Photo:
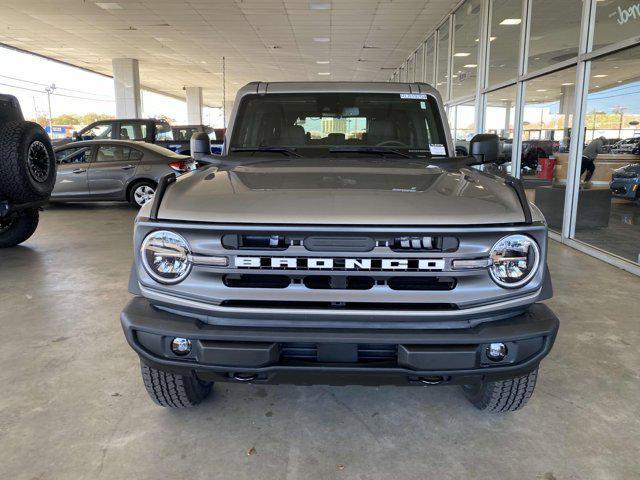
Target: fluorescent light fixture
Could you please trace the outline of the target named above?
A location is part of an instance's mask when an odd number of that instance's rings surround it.
[[[319,60],[315,62],[318,64],[328,64],[331,62],[327,60]]]
[[[325,76],[331,75],[331,73],[329,72],[318,72],[318,75]]]
[[[490,39],[490,41],[493,41],[497,39],[497,37],[495,36],[491,36]]]
[[[325,43],[330,42],[330,38],[328,37],[314,37],[313,40],[315,42]]]
[[[547,92],[547,90],[545,89],[538,89],[535,91],[540,92]]]
[[[476,68],[477,66],[477,64],[467,64],[462,67],[464,68]]]
[[[123,9],[123,8],[119,3],[115,2],[95,2],[96,6],[103,9],[108,10],[114,10]]]
[[[470,53],[464,52],[459,52],[452,55],[455,57],[466,57],[471,55]]]
[[[594,78],[603,78],[608,77],[608,74],[597,74],[599,75],[594,75]]]
[[[318,3],[310,2],[309,7],[312,10],[327,10],[331,9],[331,3],[327,3],[323,2],[324,3]]]
[[[563,86],[571,86],[575,84],[572,82],[566,82],[564,83],[560,84]]]
[[[507,18],[500,22],[500,25],[518,25],[520,24],[522,20],[519,18]]]

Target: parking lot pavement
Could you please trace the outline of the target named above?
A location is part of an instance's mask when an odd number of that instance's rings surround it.
[[[170,478],[209,479],[451,479],[474,478],[529,479],[627,479],[640,477],[637,448],[640,443],[639,323],[637,311],[640,288],[639,278],[551,241],[550,262],[556,296],[550,303],[562,321],[556,346],[542,365],[537,391],[527,408],[514,414],[495,416],[474,411],[455,387],[362,387],[217,385],[211,398],[191,411],[171,411],[155,406],[144,392],[135,355],[124,340],[117,316],[129,297],[126,289],[131,257],[132,220],[136,212],[125,205],[59,205],[42,212],[41,225],[35,236],[21,247],[0,251],[0,354],[2,394],[0,398],[0,479],[159,479]]]

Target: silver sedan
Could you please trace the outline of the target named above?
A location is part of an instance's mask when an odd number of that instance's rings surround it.
[[[117,140],[96,140],[70,143],[55,149],[57,165],[57,179],[50,201],[129,201],[132,205],[140,207],[153,197],[160,178],[169,173],[183,174],[196,168],[196,164],[191,157],[177,154],[160,146],[141,142]]]

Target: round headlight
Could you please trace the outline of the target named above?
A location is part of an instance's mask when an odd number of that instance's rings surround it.
[[[141,248],[141,258],[146,271],[153,278],[160,283],[171,284],[177,283],[183,280],[189,273],[191,269],[190,252],[189,247],[185,239],[181,236],[173,232],[164,230],[150,233],[143,242]]]
[[[492,263],[489,267],[489,271],[492,278],[499,286],[506,288],[515,288],[520,287],[527,283],[535,274],[538,268],[540,261],[540,251],[538,246],[534,239],[525,235],[516,234],[505,237],[498,241],[491,250],[490,257]]]

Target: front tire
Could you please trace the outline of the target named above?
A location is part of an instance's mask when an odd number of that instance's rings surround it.
[[[211,382],[203,382],[193,376],[179,375],[153,368],[141,363],[141,371],[144,384],[148,394],[155,403],[163,407],[178,408],[187,408],[192,407],[202,402],[210,393],[213,383]]]
[[[519,410],[524,407],[532,395],[535,387],[538,373],[538,368],[525,375],[507,380],[487,382],[471,385],[465,385],[462,387],[466,397],[474,406],[480,410],[496,413],[501,413]]]
[[[37,228],[39,221],[39,213],[38,209],[28,209],[18,212],[7,217],[0,219],[0,248],[6,248],[15,246],[25,241],[32,236]]]

